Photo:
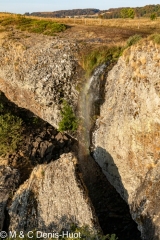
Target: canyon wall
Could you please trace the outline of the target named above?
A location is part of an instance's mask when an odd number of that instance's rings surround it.
[[[159,186],[160,182],[160,176],[159,172],[160,166],[160,47],[148,40],[143,41],[125,51],[117,63],[109,73],[106,81],[105,92],[105,100],[100,110],[100,116],[97,120],[95,130],[93,134],[94,150],[94,157],[101,167],[107,178],[129,205],[132,216],[137,223],[142,234],[143,239],[159,239],[160,233],[160,219],[159,212],[160,190]]]
[[[143,239],[148,240],[152,239],[157,240],[160,235],[160,221],[159,210],[160,192],[159,188],[160,178],[159,172],[160,166],[160,91],[160,47],[148,40],[143,41],[125,51],[108,75],[105,87],[105,100],[100,110],[100,115],[96,122],[95,129],[92,136],[94,147],[93,156],[101,167],[107,178],[129,205],[133,219],[137,222]],[[28,109],[38,116],[57,128],[60,120],[61,101],[65,98],[75,111],[78,104],[78,86],[84,75],[83,71],[79,64],[78,47],[75,41],[34,35],[28,38],[0,40],[0,91],[4,92],[6,97],[22,108]],[[73,158],[69,156],[69,162],[65,157],[56,162],[52,162],[47,166],[43,165],[36,168],[31,175],[30,179],[21,186],[15,195],[9,212],[11,220],[10,229],[24,229],[27,223],[27,230],[32,226],[47,229],[51,226],[58,226],[63,215],[69,224],[74,216],[78,216],[77,222],[81,225],[86,223],[93,228],[94,212],[90,203],[86,206],[87,202],[76,179]],[[74,183],[77,194],[72,197],[70,185]],[[52,210],[52,219],[48,211],[48,216],[44,215],[43,208],[47,211],[49,205]],[[59,186],[65,190],[68,186],[67,199]],[[48,192],[56,198],[45,198]],[[24,209],[33,210],[28,216]],[[22,226],[17,225],[23,215]],[[65,202],[56,203],[63,198]]]
[[[33,35],[25,38],[16,35],[16,39],[13,36],[6,41],[3,37],[0,42],[0,90],[5,93],[7,98],[15,103],[20,107],[25,108],[31,111],[35,114],[55,127],[57,127],[60,120],[60,112],[62,99],[65,99],[73,108],[75,111],[78,99],[78,94],[77,87],[79,80],[79,76],[82,70],[78,63],[76,55],[78,50],[77,43],[63,39],[50,38],[42,35],[40,36]]]

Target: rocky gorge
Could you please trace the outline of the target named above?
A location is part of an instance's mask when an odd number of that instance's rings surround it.
[[[75,40],[33,34],[29,37],[23,38],[15,34],[22,34],[13,31],[12,36],[6,42],[6,36],[0,39],[0,91],[4,93],[7,98],[21,108],[27,109],[45,121],[44,127],[39,126],[33,131],[34,127],[25,135],[26,139],[23,150],[8,157],[8,160],[1,160],[0,182],[1,186],[1,229],[14,231],[40,229],[47,231],[54,229],[59,232],[63,227],[68,228],[72,222],[80,226],[87,225],[92,229],[109,233],[119,233],[119,239],[130,239],[158,240],[160,235],[159,208],[159,165],[160,97],[159,89],[160,83],[160,46],[156,44],[150,39],[146,39],[125,50],[115,65],[110,70],[107,64],[102,66],[94,72],[96,82],[88,81],[81,63],[81,52],[87,46]],[[79,127],[76,134],[69,133],[63,134],[57,131],[58,125],[61,119],[62,99],[67,101],[77,116],[79,110],[88,123],[95,113],[88,114],[88,109],[96,102],[100,100],[98,115],[91,125],[83,124]],[[131,218],[138,224],[139,234]],[[28,169],[28,174],[22,179],[25,169]],[[85,88],[86,101],[82,93],[84,88]],[[7,196],[6,191],[12,193]],[[89,147],[91,152],[92,156],[90,156]],[[89,97],[92,92],[93,96]],[[7,216],[5,212],[7,208]]]

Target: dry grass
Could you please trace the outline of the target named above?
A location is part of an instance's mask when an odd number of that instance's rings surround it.
[[[13,14],[0,12],[0,18],[8,17],[12,15]]]
[[[99,19],[87,18],[89,19],[83,18],[43,18],[37,17],[27,16],[24,18],[30,18],[39,20],[41,19],[65,24],[69,26],[65,31],[54,34],[63,38],[68,39],[72,39],[80,41],[87,43],[91,45],[105,45],[110,46],[108,45],[122,46],[122,47],[126,44],[126,40],[131,36],[133,36],[136,34],[141,35],[143,38],[151,34],[160,33],[160,19],[153,21],[149,19],[145,18],[137,19]],[[0,20],[5,18],[12,17],[11,16],[16,18],[21,16],[14,14],[8,14],[0,13]]]
[[[53,21],[55,22],[64,23],[70,25],[81,25],[98,26],[102,26],[113,27],[122,28],[135,29],[149,31],[158,30],[156,31],[160,32],[160,18],[158,18],[154,21],[151,21],[150,18],[143,18],[137,19],[139,18],[131,19],[121,19],[123,18],[117,19],[109,19],[89,18],[44,18],[31,16],[27,17],[26,15],[26,18],[40,19]],[[11,16],[15,17],[18,15],[14,14],[4,13],[0,13],[0,18],[8,17]]]
[[[74,25],[80,25],[99,26],[116,27],[121,28],[136,29],[148,31],[157,30],[160,32],[160,18],[154,21],[152,21],[148,18],[134,19],[111,19],[87,18],[47,18],[47,20],[55,21],[61,23],[69,24]],[[40,19],[39,17],[31,17],[33,18]],[[43,19],[42,17],[41,19]]]

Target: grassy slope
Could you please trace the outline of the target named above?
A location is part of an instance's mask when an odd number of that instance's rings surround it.
[[[14,26],[18,29],[22,31],[26,31],[34,33],[41,33],[45,35],[53,35],[56,33],[66,30],[67,26],[64,24],[58,23],[54,21],[44,20],[28,18],[25,17],[20,15],[12,15],[4,17],[3,16],[1,17],[0,22],[1,26],[5,27],[10,26]]]

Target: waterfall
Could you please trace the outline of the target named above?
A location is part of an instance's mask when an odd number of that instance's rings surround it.
[[[81,125],[79,140],[84,147],[84,148],[88,153],[91,142],[90,141],[90,131],[93,124],[94,119],[96,112],[96,106],[95,108],[96,102],[98,102],[100,98],[100,86],[101,76],[104,72],[106,67],[106,64],[103,64],[98,67],[95,70],[90,78],[85,83],[80,96],[79,105],[79,114],[81,121],[80,125]]]
[[[80,175],[84,182],[87,188],[88,194],[92,202],[101,227],[104,233],[104,234],[113,233],[113,232],[118,235],[119,239],[140,239],[140,234],[134,221],[133,221],[129,212],[129,207],[107,180],[102,171],[92,156],[90,151],[92,146],[92,141],[91,136],[94,125],[95,120],[94,116],[99,109],[104,99],[104,91],[105,81],[109,68],[109,63],[100,66],[95,70],[93,74],[83,85],[81,93],[79,100],[79,112],[80,124],[78,138],[78,167],[80,171]]]

